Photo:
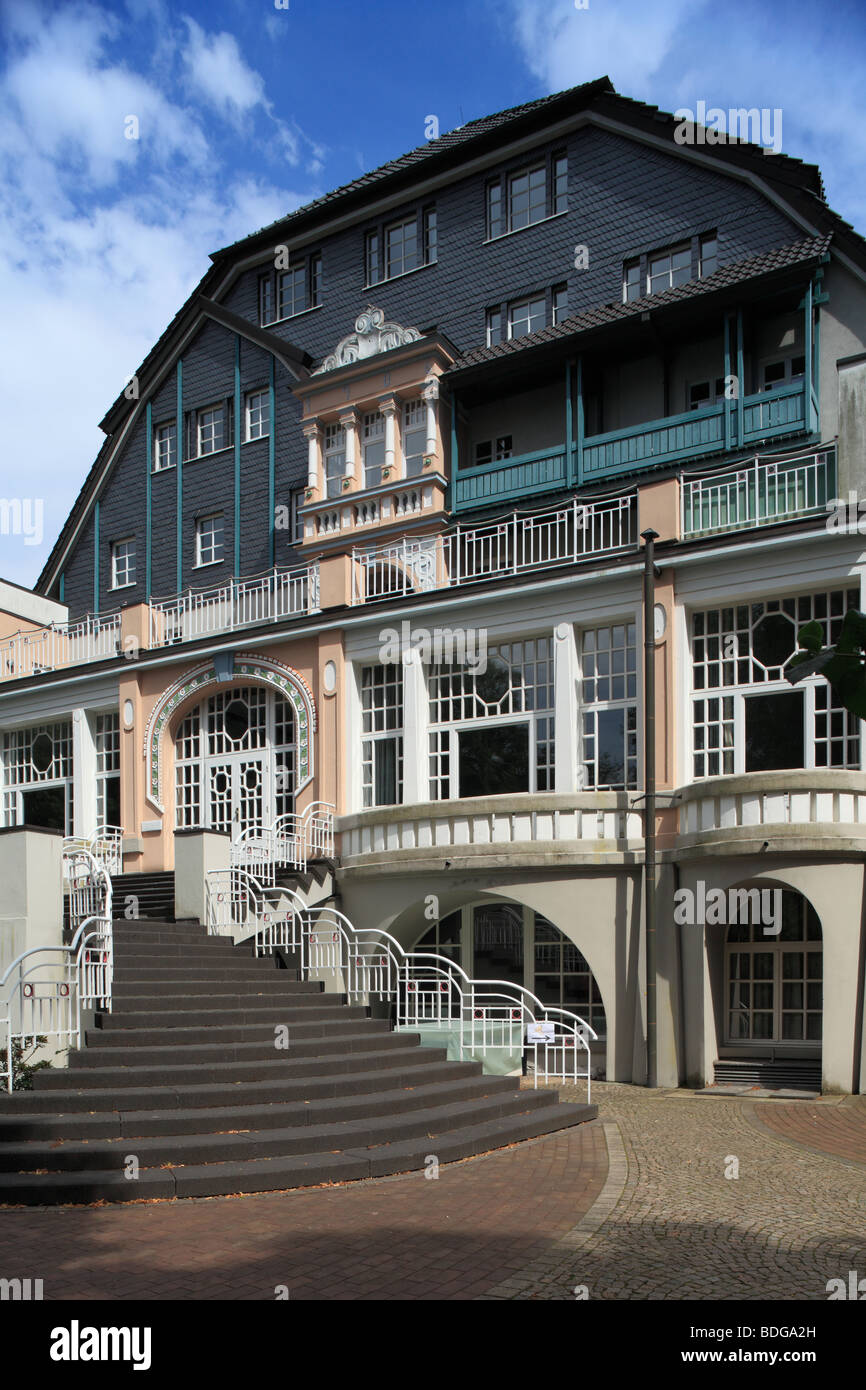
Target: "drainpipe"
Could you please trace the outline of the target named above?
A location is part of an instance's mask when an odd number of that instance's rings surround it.
[[[645,544],[644,588],[644,721],[645,811],[644,897],[646,993],[646,1084],[649,1089],[657,1086],[656,913],[655,891],[656,887],[655,756],[655,585],[654,542],[659,533],[650,528],[641,533]]]

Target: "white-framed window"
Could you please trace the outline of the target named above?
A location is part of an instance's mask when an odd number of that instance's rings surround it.
[[[760,390],[765,391],[784,385],[799,382],[804,379],[806,362],[805,355],[801,353],[795,354],[766,361],[761,364],[761,373]]]
[[[474,466],[481,466],[496,461],[506,460],[512,457],[513,451],[513,436],[500,436],[492,440],[481,441],[475,444]]]
[[[470,664],[432,665],[427,676],[430,702],[429,761],[429,794],[431,800],[554,790],[554,672],[551,640],[545,636],[491,647],[486,653],[486,669],[479,674]]]
[[[108,825],[119,826],[121,822],[120,809],[120,740],[119,714],[115,711],[96,715],[95,740],[97,782],[97,823],[100,827]]]
[[[636,625],[632,620],[584,630],[581,637],[581,760],[583,771],[582,788],[588,790],[624,790],[636,788],[638,784],[637,673]]]
[[[793,688],[783,675],[784,667],[797,648],[796,633],[800,626],[815,619],[823,625],[827,645],[836,642],[846,610],[859,607],[859,591],[855,588],[733,604],[691,614],[693,692],[692,757],[694,778],[777,770],[824,768],[856,768],[860,766],[860,733],[858,720],[834,700],[830,686],[821,677],[808,677]]]
[[[177,462],[177,427],[175,419],[156,426],[153,437],[153,471],[156,472],[175,467]]]
[[[0,743],[0,785],[2,789],[2,820],[5,827],[34,823],[61,829],[67,836],[74,833],[73,810],[73,748],[71,719],[5,732]]]
[[[403,688],[402,667],[395,663],[364,666],[361,673],[362,741],[362,786],[364,807],[370,807],[401,804],[402,798],[403,764]]]
[[[297,544],[304,540],[304,519],[301,509],[305,501],[305,489],[297,489],[292,492],[290,498],[290,537],[293,544]]]
[[[647,295],[657,294],[686,283],[691,279],[691,244],[684,244],[662,252],[654,253],[648,258],[647,279]]]
[[[553,287],[551,304],[552,310],[552,325],[555,326],[568,317],[568,289],[566,284],[562,284]]]
[[[568,209],[568,165],[566,152],[558,151],[554,155],[540,159],[537,163],[493,180],[487,185],[486,198],[487,238],[492,239],[534,224]]]
[[[725,398],[725,380],[723,376],[714,379],[690,384],[687,388],[687,409],[696,410],[723,402]]]
[[[425,264],[434,264],[438,258],[438,228],[437,213],[435,208],[427,208],[423,214],[423,240],[424,250],[423,255]]]
[[[198,519],[196,523],[196,566],[201,567],[221,562],[224,557],[224,517],[222,513],[216,513]]]
[[[382,413],[378,410],[363,414],[362,435],[365,475],[364,473],[365,487],[369,488],[377,486],[383,481],[383,471],[385,460],[385,419]]]
[[[136,543],[134,538],[128,538],[113,543],[111,549],[112,575],[112,589],[117,589],[134,586],[136,580]]]
[[[427,206],[393,223],[384,223],[366,233],[364,241],[366,284],[371,285],[406,274],[423,266],[435,264],[438,258],[438,225],[436,207]]]
[[[405,477],[417,477],[423,472],[424,460],[426,453],[426,402],[421,398],[403,402],[402,421],[402,442]]]
[[[546,303],[544,295],[540,295],[524,300],[509,304],[508,333],[509,339],[517,338],[538,331],[546,326]]]
[[[326,497],[335,498],[341,495],[346,468],[346,428],[337,422],[325,425],[324,436],[324,454]]]
[[[630,302],[641,298],[641,288],[640,259],[629,260],[624,264],[623,283],[623,302]]]
[[[305,311],[307,307],[307,277],[306,264],[287,269],[278,275],[278,319],[284,319]]]
[[[264,326],[302,313],[321,304],[323,291],[323,260],[320,252],[313,252],[300,257],[286,269],[268,271],[259,278],[258,295],[259,323]]]
[[[268,390],[260,390],[247,394],[245,401],[245,437],[248,441],[265,437],[270,433],[270,403]]]
[[[502,313],[500,307],[496,307],[487,310],[486,319],[486,341],[488,348],[502,342]]]
[[[715,272],[718,267],[718,240],[716,232],[711,232],[701,237],[699,243],[699,278],[705,278]]]
[[[227,446],[229,435],[226,404],[219,405],[200,410],[196,413],[196,443],[198,456],[204,456],[219,451]]]
[[[386,228],[385,235],[385,250],[386,278],[392,278],[418,268],[418,230],[417,217]]]

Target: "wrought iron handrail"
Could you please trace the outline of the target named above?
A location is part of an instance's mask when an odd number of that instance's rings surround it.
[[[460,1057],[496,1050],[523,1053],[524,1047],[533,1052],[535,1085],[553,1075],[574,1082],[584,1076],[590,1093],[590,1043],[598,1036],[588,1023],[569,1010],[547,1006],[526,988],[509,981],[471,979],[458,963],[435,953],[408,951],[386,931],[356,928],[344,914],[331,906],[308,909],[298,895],[289,889],[263,885],[243,869],[210,872],[207,877],[207,925],[210,934],[248,930],[255,936],[258,955],[281,949],[294,954],[301,978],[318,978],[326,972],[336,979],[350,1002],[365,1000],[371,995],[395,1002],[398,1030],[427,1027],[455,1032]],[[586,1053],[585,1071],[578,1068],[579,1055]]]
[[[303,870],[311,859],[334,859],[334,805],[319,800],[308,806],[303,813],[288,813],[280,817],[270,826],[253,826],[245,828],[231,844],[230,858],[231,866],[251,871],[255,867],[257,880],[264,885],[274,885],[276,868],[281,867]]]
[[[96,861],[104,866],[109,875],[122,873],[122,843],[125,829],[120,826],[104,825],[99,827],[94,837],[66,837],[63,842],[64,870],[66,869],[66,857],[74,851],[81,851],[91,854]]]

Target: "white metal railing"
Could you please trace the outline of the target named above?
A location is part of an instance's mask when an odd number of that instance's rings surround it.
[[[459,526],[447,533],[352,550],[352,603],[357,604],[376,599],[476,582],[493,577],[573,563],[588,556],[612,553],[637,545],[636,493],[582,503],[576,500],[555,509],[528,514],[515,513],[509,518],[470,528]]]
[[[96,861],[104,867],[110,876],[122,873],[122,845],[124,833],[123,827],[105,825],[98,828],[94,837],[66,837],[63,842],[64,870],[66,870],[67,858],[75,851],[83,851],[93,856]]]
[[[755,458],[742,466],[696,477],[683,477],[681,486],[682,532],[684,537],[768,524],[777,521],[824,512],[835,488],[835,453],[831,448],[808,454],[782,459]]]
[[[187,592],[164,600],[152,601],[150,607],[150,647],[157,647],[311,612],[318,605],[318,566],[314,564],[282,570],[276,568],[265,575],[252,579],[231,579],[223,585],[208,589]]]
[[[279,818],[270,826],[252,826],[244,829],[231,845],[231,865],[254,873],[260,883],[273,886],[278,866],[302,871],[311,859],[334,859],[334,805],[319,801],[313,803],[302,813],[289,813]]]
[[[0,680],[14,679],[64,667],[106,659],[116,655],[120,638],[120,614],[111,614],[104,617],[90,615],[76,623],[54,624],[28,632],[19,631],[0,644]]]
[[[64,1048],[81,1046],[82,1014],[87,1009],[111,1009],[113,972],[112,890],[109,872],[88,850],[73,848],[64,852],[64,876],[69,884],[70,920],[73,933],[71,944],[30,948],[14,959],[0,979],[0,1080],[11,1092],[15,1079],[14,1045],[19,1044],[23,1052],[36,1050],[42,1039],[53,1038]]]
[[[454,1039],[461,1056],[486,1058],[489,1051],[522,1054],[526,1048],[534,1062],[534,1084],[556,1077],[575,1083],[585,1077],[590,1098],[590,1042],[598,1038],[591,1026],[571,1011],[546,1006],[526,988],[508,981],[471,979],[454,961],[432,953],[406,951],[394,937],[377,930],[359,930],[337,909],[330,907],[307,909],[298,895],[284,888],[265,887],[244,870],[211,871],[207,877],[207,921],[210,934],[247,932],[255,936],[258,955],[281,949],[292,954],[302,979],[320,979],[329,975],[333,984],[351,1002],[368,1002],[370,995],[395,1003],[397,1031],[423,1028],[443,1031],[443,1041]]]

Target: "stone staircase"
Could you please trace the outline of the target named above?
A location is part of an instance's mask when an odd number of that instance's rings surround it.
[[[34,1091],[0,1095],[0,1204],[40,1205],[247,1193],[331,1183],[423,1169],[430,1154],[443,1164],[595,1118],[596,1106],[560,1103],[555,1092],[520,1090],[517,1078],[484,1076],[476,1063],[446,1061],[446,1051],[420,1047],[417,1035],[390,1032],[390,1025],[285,968],[190,923],[116,921],[113,1013],[101,1015],[86,1036],[86,1047],[70,1054],[68,1068],[34,1073]],[[288,1048],[276,1046],[281,1025],[288,1033]]]

